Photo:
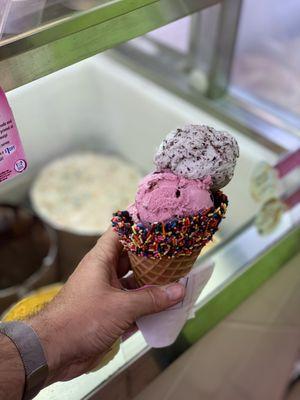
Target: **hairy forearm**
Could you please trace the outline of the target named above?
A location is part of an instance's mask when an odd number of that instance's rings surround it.
[[[0,334],[0,347],[1,351],[0,366],[0,399],[13,400],[18,400],[22,398],[24,388],[25,380],[25,374],[23,364],[17,349],[11,340],[5,336]]]
[[[48,377],[43,386],[59,381],[72,379],[95,368],[99,362],[99,358],[106,354],[117,339],[128,330],[139,317],[164,310],[174,305],[184,298],[184,288],[180,285],[176,284],[160,287],[152,287],[137,291],[123,290],[124,287],[129,289],[125,281],[121,284],[119,278],[127,274],[130,266],[128,258],[122,259],[122,247],[117,236],[112,230],[108,230],[101,238],[95,247],[87,254],[54,300],[39,313],[25,322],[32,327],[38,337],[44,353],[48,368]],[[21,398],[25,382],[25,374],[22,361],[15,346],[8,338],[0,336],[0,400],[17,400]]]

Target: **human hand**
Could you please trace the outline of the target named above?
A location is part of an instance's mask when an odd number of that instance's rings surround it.
[[[132,277],[124,278],[130,268],[129,261],[127,255],[123,250],[116,233],[109,229],[99,240],[96,245],[83,259],[58,295],[43,311],[28,322],[38,334],[43,345],[50,372],[47,384],[58,381],[71,379],[93,369],[99,362],[99,357],[109,351],[114,342],[132,327],[136,319],[144,315],[150,314],[161,311],[181,301],[184,296],[184,288],[179,284],[172,284],[162,287],[150,287],[136,291],[132,290],[128,291],[123,290],[135,288]]]

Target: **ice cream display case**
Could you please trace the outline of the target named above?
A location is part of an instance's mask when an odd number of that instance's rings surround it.
[[[208,331],[280,268],[299,250],[300,231],[299,138],[291,117],[284,118],[267,112],[267,108],[243,99],[244,108],[235,96],[241,77],[235,78],[235,85],[230,86],[228,77],[233,65],[232,55],[239,37],[238,23],[246,9],[239,2],[206,0],[144,1],[47,1],[40,16],[36,7],[30,22],[19,7],[20,19],[30,25],[20,25],[9,17],[14,1],[8,2],[2,16],[0,50],[0,85],[5,91],[19,130],[28,162],[27,172],[12,180],[0,184],[0,204],[31,209],[51,233],[55,255],[55,273],[43,285],[54,283],[67,277],[85,252],[90,248],[109,223],[112,212],[132,202],[139,178],[153,170],[153,154],[166,134],[177,128],[191,123],[207,125],[232,134],[239,144],[240,154],[233,179],[224,190],[229,199],[228,211],[212,244],[198,259],[197,265],[214,264],[214,271],[192,310],[193,318],[188,321],[174,344],[162,349],[150,349],[140,331],[121,342],[119,351],[109,363],[99,370],[65,383],[57,383],[43,390],[36,399],[131,399],[174,360]],[[127,43],[131,39],[163,26],[174,31],[171,38],[157,31]],[[180,51],[169,47],[175,31],[182,42]],[[203,37],[203,28],[207,29],[208,15],[212,34]],[[207,67],[214,56],[214,73]],[[224,38],[223,42],[215,39],[218,31]],[[20,290],[19,299],[30,291]],[[99,53],[125,42],[119,47]]]

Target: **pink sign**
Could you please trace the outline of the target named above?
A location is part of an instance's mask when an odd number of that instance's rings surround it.
[[[24,172],[27,167],[27,163],[25,155],[14,118],[12,111],[9,105],[4,91],[0,87],[0,183],[10,179]]]

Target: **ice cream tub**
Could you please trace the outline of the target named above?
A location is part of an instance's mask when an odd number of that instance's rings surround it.
[[[111,215],[116,204],[128,205],[133,199],[136,186],[140,178],[140,173],[134,166],[121,159],[118,156],[89,152],[71,154],[53,161],[44,168],[37,177],[30,191],[30,195],[32,207],[42,220],[55,230],[58,236],[58,252],[60,277],[63,281],[70,275],[87,252],[93,247],[100,236],[109,226]]]
[[[57,240],[55,232],[47,226],[36,216],[28,210],[24,208],[10,205],[0,205],[0,257],[1,261],[0,266],[0,312],[4,310],[11,304],[17,301],[27,293],[32,290],[56,281],[58,272],[57,267]]]

